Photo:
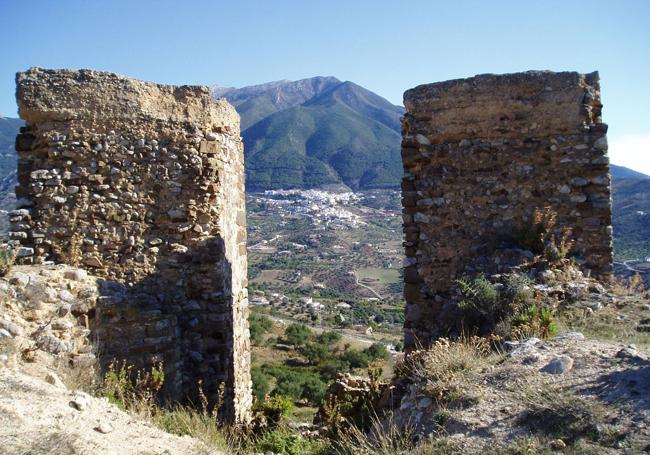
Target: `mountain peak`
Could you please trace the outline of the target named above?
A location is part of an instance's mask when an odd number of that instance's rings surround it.
[[[318,76],[312,78],[246,87],[228,92],[224,95],[240,112],[246,157],[247,187],[254,190],[288,188],[306,188],[332,184],[344,184],[353,189],[387,187],[396,187],[401,177],[400,154],[399,150],[400,130],[399,118],[403,111],[379,96],[350,81],[343,81],[331,76]]]

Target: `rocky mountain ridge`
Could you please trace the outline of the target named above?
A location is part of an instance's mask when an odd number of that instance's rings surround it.
[[[333,77],[316,77],[297,81],[278,81],[239,89],[212,87],[213,96],[228,98],[240,114],[246,155],[247,189],[256,191],[268,189],[309,188],[336,185],[356,189],[398,187],[401,178],[400,139],[400,118],[404,109],[393,105],[379,96],[350,81],[342,82]]]

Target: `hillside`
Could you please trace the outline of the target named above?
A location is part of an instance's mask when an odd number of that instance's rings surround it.
[[[650,178],[613,178],[613,224],[615,236],[615,248],[616,256],[621,259],[632,259],[650,256],[650,239],[648,235],[650,228]]]
[[[22,120],[14,118],[0,117],[0,179],[4,178],[10,173],[16,170],[16,154],[14,148],[16,135],[19,129],[23,124]]]
[[[650,179],[650,176],[647,175],[622,166],[610,165],[611,172],[613,179],[622,179],[626,178],[641,179]]]
[[[332,77],[317,77],[298,81],[280,81],[238,89],[215,87],[213,95],[226,97],[236,108],[242,117],[242,135],[245,141],[247,181],[248,189],[253,191],[284,188],[306,188],[342,184],[354,189],[398,187],[401,176],[401,165],[399,152],[401,107],[395,106],[379,96],[351,82],[342,82]]]
[[[331,77],[315,77],[296,81],[281,80],[237,89],[216,86],[212,87],[213,97],[224,97],[235,106],[241,117],[241,127],[242,131],[268,116],[279,111],[302,104],[341,83],[338,79]]]

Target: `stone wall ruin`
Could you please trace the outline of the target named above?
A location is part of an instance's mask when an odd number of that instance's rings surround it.
[[[220,384],[226,385],[221,412],[226,419],[243,423],[250,418],[251,394],[246,261],[246,229],[243,162],[238,113],[224,100],[213,100],[207,87],[157,85],[98,71],[47,70],[36,68],[16,75],[19,114],[27,123],[17,138],[19,209],[11,213],[12,229],[11,237],[17,245],[20,263],[52,261],[83,266],[103,279],[102,292],[90,322],[103,360],[120,359],[141,368],[163,361],[165,371],[165,394],[173,400],[196,397],[199,379],[213,404],[218,400]]]
[[[557,227],[570,226],[576,243],[574,253],[583,270],[598,278],[609,279],[612,273],[612,241],[609,163],[607,156],[606,125],[602,123],[598,73],[555,72],[544,71],[501,75],[486,75],[419,86],[404,93],[406,113],[403,119],[402,155],[405,174],[402,183],[406,262],[404,271],[406,308],[405,345],[410,348],[448,334],[456,324],[455,280],[468,275],[500,273],[519,263],[523,252],[512,245],[513,233],[531,220],[535,209],[549,207],[558,214]]]

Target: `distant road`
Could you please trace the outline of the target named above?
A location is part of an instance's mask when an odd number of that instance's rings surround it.
[[[355,277],[355,281],[358,286],[368,289],[371,292],[378,298],[383,301],[383,297],[377,292],[372,288],[359,282],[359,278],[357,276],[355,272],[353,272]]]
[[[621,265],[625,267],[628,271],[636,273],[645,273],[645,271],[637,269],[631,266],[630,263],[636,263],[640,261],[638,260],[625,260],[627,261],[619,262],[615,261],[614,264]]]

